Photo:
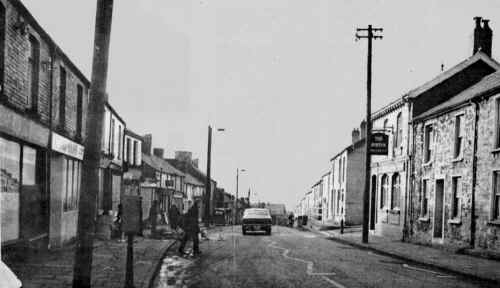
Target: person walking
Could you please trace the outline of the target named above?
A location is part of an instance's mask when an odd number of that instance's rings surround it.
[[[188,203],[189,208],[187,212],[183,218],[183,226],[184,234],[181,240],[180,246],[178,251],[181,255],[185,255],[184,249],[186,244],[188,240],[192,240],[193,244],[193,254],[198,255],[202,253],[199,249],[199,241],[198,234],[200,230],[198,223],[198,202],[194,202],[194,205],[190,200]]]
[[[170,208],[169,213],[169,219],[171,228],[175,231],[177,228],[179,223],[180,217],[180,213],[178,209],[175,204]]]

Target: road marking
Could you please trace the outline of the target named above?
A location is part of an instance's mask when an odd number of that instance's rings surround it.
[[[327,273],[329,272],[313,272],[314,263],[311,261],[306,260],[289,256],[288,254],[291,250],[276,245],[276,241],[271,241],[268,246],[269,247],[284,250],[282,254],[283,257],[299,262],[305,263],[307,264],[307,268],[306,273],[311,276],[321,276],[324,280],[328,282],[337,288],[346,288],[346,287],[339,283],[327,277],[327,275],[330,276],[336,275],[337,274],[333,272]]]
[[[422,268],[420,268],[408,265],[409,264],[402,264],[402,266],[408,269],[414,270],[418,271],[431,273],[436,275],[436,277],[445,278],[453,278],[453,276],[444,274],[442,274],[439,272],[434,271]]]

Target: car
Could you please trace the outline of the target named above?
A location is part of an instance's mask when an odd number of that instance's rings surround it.
[[[272,219],[269,210],[264,208],[249,208],[244,210],[242,221],[242,234],[245,235],[247,231],[264,231],[267,235],[271,235]]]

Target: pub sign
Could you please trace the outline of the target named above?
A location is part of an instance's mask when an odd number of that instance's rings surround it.
[[[371,137],[370,152],[371,155],[388,155],[388,148],[389,144],[388,137],[385,133],[379,132],[375,133],[372,133]]]

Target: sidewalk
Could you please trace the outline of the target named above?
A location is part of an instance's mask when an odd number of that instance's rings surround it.
[[[493,260],[484,259],[472,256],[457,254],[441,249],[403,242],[399,240],[389,240],[383,237],[373,235],[369,235],[369,243],[365,244],[361,242],[361,232],[359,228],[353,229],[346,229],[342,235],[339,230],[322,231],[320,232],[333,240],[341,243],[351,245],[363,249],[371,250],[383,255],[397,258],[411,263],[423,265],[447,272],[458,274],[463,276],[500,284],[500,262]]]
[[[37,253],[30,253],[26,259],[8,263],[9,266],[16,274],[23,283],[23,288],[46,288],[71,287],[72,283],[73,265],[75,244],[58,249]],[[119,242],[115,239],[106,241],[94,240],[94,247],[92,273],[92,287],[101,288],[124,288],[126,257],[126,242]],[[134,237],[134,283],[136,288],[149,288],[158,269],[162,259],[167,250],[176,241],[172,239],[163,239],[159,240],[142,237]]]

